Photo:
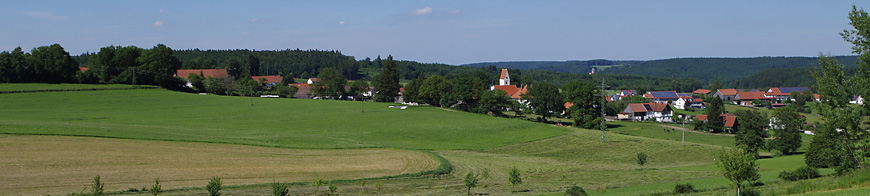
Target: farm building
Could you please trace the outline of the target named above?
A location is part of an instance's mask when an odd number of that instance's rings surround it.
[[[267,76],[251,76],[251,78],[255,81],[264,83],[266,87],[270,87],[274,85],[279,84],[282,82],[282,77],[279,75],[271,75]]]
[[[180,77],[186,80],[186,82],[185,86],[189,87],[193,87],[189,79],[190,74],[200,75],[204,78],[209,78],[207,77],[216,78],[224,78],[228,77],[228,74],[226,69],[180,69],[182,70],[177,70],[175,75],[173,76]]]
[[[672,122],[671,118],[673,114],[672,110],[667,103],[636,103],[630,104],[624,109],[624,111],[618,114],[617,118],[621,120],[631,120],[635,121],[654,120],[658,122]]]
[[[645,94],[644,93],[644,97],[648,99],[657,103],[667,103],[671,102],[676,101],[679,99],[679,95],[674,91],[652,91]]]

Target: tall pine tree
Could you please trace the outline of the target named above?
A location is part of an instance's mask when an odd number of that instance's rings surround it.
[[[399,80],[399,70],[391,55],[390,55],[382,66],[380,74],[377,77],[375,83],[375,90],[377,91],[375,95],[375,100],[379,102],[394,102],[398,96],[399,91],[400,87]]]

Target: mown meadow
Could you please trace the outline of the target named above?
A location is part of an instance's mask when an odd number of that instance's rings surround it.
[[[271,149],[277,152],[253,156],[252,163],[279,163],[261,167],[278,174],[261,173],[267,177],[247,181],[224,172],[203,176],[203,171],[190,172],[184,177],[163,177],[170,190],[161,195],[193,195],[205,193],[202,187],[211,176],[227,177],[227,195],[267,195],[271,187],[264,179],[290,183],[291,192],[298,194],[323,193],[325,188],[312,186],[312,180],[324,179],[339,186],[339,194],[347,195],[465,195],[462,178],[468,171],[481,175],[480,183],[472,193],[496,195],[560,195],[568,186],[579,185],[592,195],[637,195],[669,193],[677,183],[690,183],[707,194],[733,194],[725,179],[720,176],[713,159],[717,150],[733,147],[733,137],[686,132],[686,146],[680,143],[680,131],[669,131],[657,123],[611,122],[606,144],[599,141],[602,132],[456,111],[433,107],[421,106],[402,109],[387,107],[395,104],[344,101],[235,97],[181,93],[158,89],[119,88],[124,90],[77,90],[95,88],[88,85],[63,88],[72,91],[10,93],[0,94],[0,133],[9,137],[48,137],[59,143],[71,143],[69,137],[112,139],[116,146],[127,145],[140,149],[145,155],[92,157],[92,161],[120,165],[116,167],[88,167],[110,173],[122,173],[132,168],[151,172],[137,180],[127,176],[106,179],[110,192],[136,195],[144,193],[121,191],[147,186],[154,176],[161,176],[160,168],[150,170],[129,166],[143,163],[113,160],[172,159],[172,156],[161,156],[159,152],[174,152],[164,146],[213,145],[199,150],[216,152],[195,157],[175,156],[196,159],[191,165],[251,156],[223,152],[238,152],[239,146]],[[760,159],[762,183],[794,187],[776,177],[779,172],[804,166],[802,155],[780,156],[767,152],[768,158]],[[396,171],[369,166],[369,170],[353,168],[362,159],[404,159],[405,166]],[[440,166],[452,166],[452,173],[432,175],[416,175],[381,178],[372,176],[396,176],[433,168],[433,161],[446,160]],[[286,169],[279,165],[315,165],[326,162],[348,170],[332,169],[327,166],[314,167],[322,170]],[[524,183],[518,186],[510,186],[507,171],[515,167],[521,171]],[[223,168],[216,164],[210,171],[244,171],[245,164],[232,164]],[[78,159],[61,160],[85,165],[89,164],[86,150],[80,150]],[[643,166],[636,164],[636,154],[645,152],[650,160]],[[0,91],[23,88],[0,83]],[[321,154],[320,159],[300,159],[311,154]],[[47,84],[30,84],[32,88],[49,88]],[[23,150],[22,161],[40,161],[26,159],[28,150]],[[420,158],[418,152],[428,153],[430,159]],[[342,153],[360,154],[355,160]],[[78,187],[88,186],[85,178]],[[94,149],[70,146],[69,149]],[[80,188],[63,192],[79,192]],[[74,164],[70,168],[83,168]]]

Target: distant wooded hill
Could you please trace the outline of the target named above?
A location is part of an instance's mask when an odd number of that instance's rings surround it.
[[[482,67],[489,66],[526,70],[531,69],[573,73],[587,73],[594,67],[598,68],[600,74],[633,75],[668,77],[685,77],[698,79],[705,83],[715,80],[719,80],[727,86],[736,86],[738,80],[768,69],[781,68],[805,68],[818,66],[818,57],[755,57],[753,58],[680,58],[644,61],[622,61],[600,60],[578,61],[545,61],[523,62],[500,62],[467,64],[462,66]],[[857,56],[836,56],[837,60],[848,67],[856,66]],[[782,83],[787,85],[792,84],[797,87],[803,81],[796,81]],[[792,78],[783,78],[788,81]]]

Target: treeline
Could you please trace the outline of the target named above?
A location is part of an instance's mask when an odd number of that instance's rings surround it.
[[[765,69],[778,68],[817,67],[820,58],[814,57],[756,57],[754,58],[681,58],[649,61],[634,65],[615,67],[604,70],[600,73],[613,74],[640,75],[670,77],[686,77],[695,78],[707,82],[715,80],[719,80],[726,87],[733,86],[733,83],[743,77],[751,75]],[[857,56],[836,56],[837,60],[847,66],[856,66],[857,60]]]
[[[235,60],[244,61],[246,56],[253,55],[259,60],[259,67],[253,70],[252,75],[288,75],[303,78],[314,77],[319,74],[320,69],[325,68],[331,68],[337,71],[349,79],[355,80],[361,78],[359,71],[360,64],[351,56],[347,56],[338,51],[332,51],[289,49],[284,50],[272,51],[240,50],[205,50],[193,49],[191,50],[178,50],[175,54],[179,60],[183,62],[182,69],[216,69],[227,68],[231,62]]]
[[[493,66],[503,68],[526,70],[543,70],[568,73],[588,73],[592,67],[598,67],[607,68],[597,72],[601,74],[650,76],[682,78],[694,78],[705,84],[717,79],[726,87],[740,87],[737,83],[742,78],[767,69],[778,68],[794,68],[817,67],[820,58],[814,57],[757,57],[753,58],[680,58],[645,61],[614,61],[601,59],[585,61],[544,61],[522,62],[500,62],[467,64],[462,66],[481,67]],[[857,62],[857,56],[837,56],[836,59],[847,67],[855,67]]]
[[[10,52],[6,51],[0,53],[0,82],[7,83],[23,83],[30,82],[53,83],[62,83],[77,82],[78,65],[66,51],[58,44],[54,44],[50,46],[42,46],[32,49],[29,53],[25,53],[19,46]]]
[[[493,62],[479,63],[465,64],[461,66],[482,67],[492,66],[513,69],[528,70],[532,69],[541,70],[545,70],[569,73],[586,73],[590,72],[592,67],[598,66],[602,66],[606,67],[610,66],[627,65],[642,63],[644,61],[615,61],[603,59],[594,59],[596,60],[576,61],[530,61],[508,62]]]
[[[772,69],[767,69],[741,79],[735,82],[735,87],[747,89],[763,89],[771,87],[809,87],[815,85],[817,80],[811,74],[816,71],[816,68],[770,68]],[[842,70],[848,76],[854,75],[858,71],[858,67],[846,67]]]

